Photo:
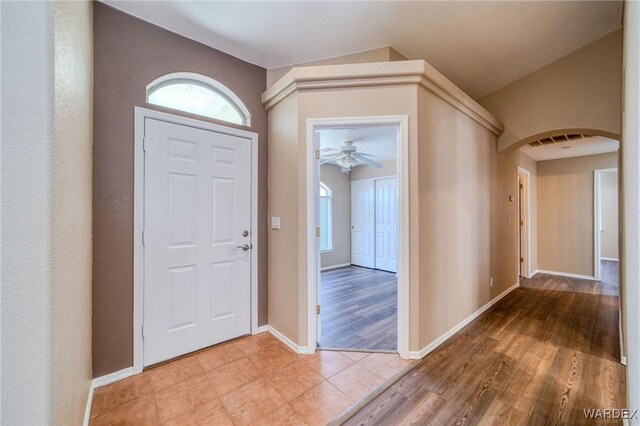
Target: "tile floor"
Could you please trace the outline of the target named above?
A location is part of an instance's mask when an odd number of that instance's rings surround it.
[[[90,425],[236,425],[324,425],[347,409],[409,363],[395,354],[319,351],[312,355],[297,355],[270,334],[262,333],[221,344],[174,361],[150,369],[136,376],[96,389],[91,410]]]

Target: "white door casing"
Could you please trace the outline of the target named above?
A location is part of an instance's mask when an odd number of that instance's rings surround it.
[[[146,118],[144,126],[145,135],[144,186],[144,366],[150,365],[251,332],[251,249],[245,251],[237,247],[251,244],[252,152],[251,139],[198,128]]]
[[[375,268],[375,187],[373,179],[365,181],[355,181],[351,183],[351,264],[371,268]]]
[[[398,226],[397,181],[395,177],[375,179],[375,245],[375,268],[391,272],[397,272],[397,253],[398,249],[397,240]]]

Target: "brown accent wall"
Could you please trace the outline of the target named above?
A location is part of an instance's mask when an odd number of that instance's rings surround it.
[[[259,243],[259,325],[267,323],[267,227],[267,114],[261,102],[261,94],[266,88],[266,70],[113,9],[100,3],[94,3],[94,103],[93,192],[93,376],[98,377],[133,365],[133,193],[134,171],[134,106],[162,109],[146,105],[146,85],[155,78],[171,72],[186,71],[201,73],[220,81],[236,93],[252,113],[252,130],[259,135],[258,239]]]

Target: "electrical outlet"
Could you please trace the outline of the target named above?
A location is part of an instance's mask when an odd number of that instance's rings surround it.
[[[492,276],[490,279],[490,287],[493,287],[494,283],[494,279]]]

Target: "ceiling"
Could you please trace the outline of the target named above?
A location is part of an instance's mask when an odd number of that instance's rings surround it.
[[[310,2],[176,1],[127,1],[105,0],[107,4],[172,31],[268,69],[357,52],[390,45],[410,59],[424,59],[471,96],[479,98],[621,27],[622,1],[473,1],[424,2],[316,1]]]
[[[393,126],[382,126],[378,127],[365,127],[326,129],[317,130],[321,149],[328,148],[340,149],[345,140],[352,140],[359,153],[372,154],[372,160],[379,161],[392,160],[396,158],[397,154],[397,127]],[[334,160],[326,164],[335,164]]]
[[[533,147],[526,145],[520,149],[533,159],[539,161],[590,155],[613,152],[619,151],[619,142],[616,140],[598,136],[583,139],[579,139],[571,141],[553,143]]]

